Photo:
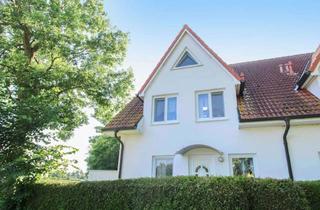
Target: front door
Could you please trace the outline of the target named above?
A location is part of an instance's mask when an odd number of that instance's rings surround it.
[[[214,156],[212,155],[190,155],[189,158],[189,175],[198,176],[210,176],[214,175],[213,166],[214,168]]]

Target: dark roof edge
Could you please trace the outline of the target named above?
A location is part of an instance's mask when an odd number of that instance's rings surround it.
[[[311,74],[310,70],[309,72],[309,67],[311,62],[309,61],[308,61],[305,66],[302,74],[299,79],[296,83],[296,85],[295,89],[297,90],[301,89],[301,88],[305,83],[308,79]]]
[[[133,130],[137,129],[137,127],[139,123],[143,117],[142,115],[140,118],[134,126],[130,127],[126,127],[110,128],[103,128],[100,130],[105,131],[113,131],[128,130]]]
[[[250,119],[243,119],[239,118],[239,122],[241,123],[244,122],[242,123],[249,122],[257,122],[268,121],[272,121],[288,119],[298,119],[315,118],[320,117],[320,114],[312,114],[310,115],[301,115],[291,116],[275,117],[264,118]]]
[[[102,128],[101,131],[114,131],[129,130],[135,130],[136,128],[136,126],[132,126],[134,127],[125,127],[111,128]]]

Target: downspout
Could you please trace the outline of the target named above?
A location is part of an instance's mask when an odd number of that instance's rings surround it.
[[[116,130],[114,134],[114,136],[120,144],[119,162],[117,163],[119,163],[118,166],[118,179],[121,179],[122,177],[122,169],[123,155],[124,145],[122,141],[121,142],[121,137],[119,136],[118,135],[119,130]]]
[[[284,120],[285,122],[286,128],[285,126],[285,131],[283,135],[283,141],[285,150],[287,165],[288,169],[289,177],[291,180],[294,180],[292,169],[290,157],[290,153],[289,153],[287,137],[290,127],[290,120],[289,118],[285,118]]]

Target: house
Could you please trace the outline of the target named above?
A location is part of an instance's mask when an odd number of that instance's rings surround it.
[[[185,175],[206,176],[248,176],[303,180],[320,179],[320,47],[315,52],[233,64],[227,64],[189,27],[185,25],[167,50],[138,93],[105,127],[106,135],[115,135],[122,145],[119,161],[119,178],[157,177]]]

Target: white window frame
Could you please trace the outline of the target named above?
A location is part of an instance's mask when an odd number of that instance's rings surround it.
[[[232,159],[235,158],[252,158],[253,160],[253,172],[255,177],[258,177],[258,169],[257,165],[256,154],[254,153],[244,153],[240,154],[229,154],[229,164],[230,176],[234,176],[233,172],[233,168]]]
[[[202,65],[197,57],[186,47],[182,52],[174,64],[172,68],[172,70],[177,70],[185,68],[191,68],[195,67],[202,66]],[[197,63],[198,64],[190,65],[186,66],[176,67],[177,65],[180,61],[186,52],[190,54],[192,57]]]
[[[153,156],[152,157],[152,177],[156,177],[156,161],[159,160],[172,160],[172,177],[173,175],[174,159],[174,155],[155,155]]]
[[[222,87],[221,89],[208,90],[202,91],[196,91],[195,97],[196,105],[196,121],[198,122],[215,121],[223,120],[227,120],[226,111],[226,107],[225,102],[226,104],[225,95],[225,91]],[[224,116],[222,117],[212,117],[212,99],[211,94],[213,93],[222,93],[223,99]],[[198,95],[202,95],[200,94],[208,94],[208,99],[209,117],[207,118],[200,118],[199,115],[199,106]]]
[[[178,95],[176,94],[167,94],[169,95],[165,95],[153,96],[152,103],[152,118],[151,120],[153,125],[170,124],[174,124],[179,122],[178,119],[178,104],[179,106],[178,99]],[[164,114],[164,121],[155,121],[155,100],[160,98],[164,98],[165,99]],[[171,97],[176,97],[176,120],[167,120],[167,104],[168,98],[173,98]]]

